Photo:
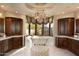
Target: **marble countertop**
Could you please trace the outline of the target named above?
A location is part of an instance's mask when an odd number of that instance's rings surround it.
[[[17,37],[23,37],[23,35],[15,35],[17,36],[12,36],[0,37],[0,41],[1,41],[12,38]]]
[[[75,40],[79,40],[79,38],[77,37],[73,37],[61,35],[59,35],[55,37],[67,38],[74,39]]]

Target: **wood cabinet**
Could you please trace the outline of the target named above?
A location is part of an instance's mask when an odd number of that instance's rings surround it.
[[[8,39],[8,51],[15,49],[19,49],[19,48],[23,47],[23,37],[13,37],[15,38]]]
[[[13,49],[13,38],[9,38],[11,39],[8,39],[8,51],[9,51]]]
[[[56,37],[55,41],[55,45],[60,48],[64,48],[63,49],[67,48],[68,43],[67,42],[67,38],[61,38],[63,37],[60,38]]]
[[[56,39],[55,43],[56,47],[61,48],[62,48],[66,49],[79,56],[79,41],[77,40],[72,39],[68,38],[56,37]]]
[[[23,31],[23,20],[19,18],[10,17],[6,17],[5,20],[5,26],[6,24],[5,28],[5,32],[7,36],[18,35],[22,35]]]
[[[4,33],[4,19],[2,18],[0,18],[0,33]]]
[[[65,20],[61,19],[59,19],[58,22],[58,35],[65,35]]]
[[[62,18],[64,19],[59,19],[58,22],[58,35],[62,35],[73,36],[74,34],[74,18]]]
[[[5,45],[1,44],[4,42],[0,41],[0,56],[4,55],[4,47],[3,46]]]
[[[75,40],[76,44],[75,42],[75,49],[74,53],[79,56],[79,41]]]
[[[2,40],[4,41],[0,41],[0,55],[4,55],[8,50],[8,41],[6,40]]]
[[[13,38],[13,49],[17,49],[22,47],[23,45],[23,41],[22,37],[17,37]]]
[[[22,35],[23,31],[23,20],[19,18],[10,17],[6,17],[5,20],[0,18],[0,33],[4,33],[4,21],[5,23],[5,33],[7,37],[6,38],[10,36],[14,36],[15,34],[15,36]],[[5,40],[0,41],[0,55],[4,55],[5,53],[11,50],[21,48],[23,45],[23,38],[21,37],[12,37],[14,38],[10,38]]]
[[[79,33],[79,19],[76,19],[76,34]]]
[[[13,43],[12,39],[8,39],[6,40],[0,41],[0,57],[2,55],[3,56],[4,55],[9,51],[13,50]]]
[[[69,44],[67,49],[75,54],[79,56],[79,41],[71,39],[68,39],[68,44]]]
[[[23,41],[22,37],[13,37],[15,38],[11,38],[6,40],[0,41],[0,56],[3,55],[1,56],[5,55],[8,51],[10,51],[14,49],[18,49],[22,47],[23,45]]]

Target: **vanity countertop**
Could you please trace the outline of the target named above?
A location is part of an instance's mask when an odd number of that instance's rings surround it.
[[[67,38],[74,39],[75,40],[79,40],[79,38],[75,37],[67,36],[62,35],[59,35],[55,37]]]
[[[23,37],[23,35],[15,35],[17,36],[12,36],[0,37],[0,41],[1,41],[12,38],[17,37]]]

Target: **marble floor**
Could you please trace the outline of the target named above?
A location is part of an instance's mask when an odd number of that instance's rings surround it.
[[[29,46],[30,44],[29,44],[29,41],[26,40],[26,42],[27,44],[25,45],[25,47],[18,49],[9,52],[9,53],[6,54],[6,56],[75,56],[72,52],[69,51],[64,49],[62,49],[55,47],[55,39],[50,39],[48,42],[50,42],[50,44],[46,46],[43,46],[41,47],[39,46],[39,48],[37,48],[38,46],[36,46],[35,47],[34,46],[30,48]],[[39,52],[39,51],[43,51],[43,52]],[[37,50],[34,50],[34,49],[37,49]],[[41,53],[41,55],[38,54]],[[44,51],[43,49],[45,49]],[[45,52],[45,51],[47,51]],[[53,44],[52,43],[53,43]],[[35,52],[34,52],[35,51]],[[37,52],[36,51],[37,51]],[[34,54],[33,54],[34,53]],[[45,54],[45,55],[44,55]]]

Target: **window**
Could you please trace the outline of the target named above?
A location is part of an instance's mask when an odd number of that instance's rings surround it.
[[[35,35],[35,24],[31,23],[30,24],[30,35]]]
[[[53,21],[51,16],[50,18],[45,19],[48,21],[43,20],[43,24],[42,22],[41,24],[36,22],[38,21],[33,18],[28,18],[26,25],[25,23],[26,27],[26,35],[40,35],[49,36],[53,36]]]
[[[49,36],[49,23],[45,24],[44,25],[44,31],[43,35],[48,36]]]
[[[29,35],[29,31],[28,27],[30,27],[28,25],[30,24],[26,23],[25,24],[26,29],[25,27],[26,31],[26,35]]]
[[[51,23],[50,24],[50,36],[53,36],[53,25],[55,24]]]
[[[37,35],[42,35],[42,24],[37,24]]]

